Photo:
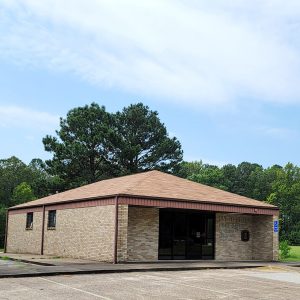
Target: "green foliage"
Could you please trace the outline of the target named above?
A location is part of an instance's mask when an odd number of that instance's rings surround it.
[[[184,161],[180,164],[175,172],[176,175],[181,177],[186,178],[195,174],[199,174],[202,170],[203,168],[203,164],[201,160],[199,161],[188,162]]]
[[[0,203],[0,248],[3,248],[4,246],[5,231],[6,219],[6,208],[2,205]]]
[[[243,162],[237,166],[228,164],[220,167],[204,164],[201,162],[182,162],[177,170],[176,174],[194,181],[212,186],[245,196],[270,203],[280,208],[280,240],[287,240],[293,245],[300,245],[300,168],[290,163],[283,167],[277,165],[264,169],[261,165]]]
[[[66,119],[60,119],[60,129],[56,132],[59,137],[46,136],[43,140],[45,150],[53,153],[53,158],[47,161],[51,174],[56,175],[63,179],[68,187],[78,186],[106,178],[150,170],[157,169],[171,172],[182,159],[182,152],[180,142],[175,138],[169,138],[165,127],[158,117],[158,113],[139,103],[125,108],[120,112],[113,114],[106,113],[105,108],[92,102],[92,104],[70,110],[67,115]]]
[[[45,163],[39,159],[34,159],[27,165],[23,162],[14,156],[7,159],[0,160],[0,206],[8,207],[12,205],[12,197],[14,189],[20,184],[24,182],[28,183],[31,187],[34,195],[37,197],[41,197],[63,190],[64,188],[63,184],[59,178],[59,177],[50,175],[47,171]]]
[[[0,160],[0,204],[6,206],[10,205],[11,196],[15,187],[22,182],[30,182],[33,178],[32,174],[26,164],[17,158],[13,156],[11,158],[5,159]]]
[[[291,246],[291,249],[290,254],[288,258],[284,259],[284,261],[299,262],[300,262],[300,246]]]
[[[288,241],[286,240],[284,240],[280,242],[279,246],[280,254],[280,258],[283,259],[288,258],[290,256],[290,252],[291,248],[289,245]]]
[[[7,256],[1,256],[0,259],[4,261],[12,260],[11,259],[11,258]]]
[[[74,108],[68,112],[66,119],[60,118],[60,129],[56,132],[59,137],[54,137],[47,135],[43,140],[44,146],[46,151],[53,153],[53,158],[46,162],[52,175],[57,175],[63,179],[68,187],[75,187],[96,181],[111,176],[113,173],[109,165],[109,161],[112,155],[111,150],[111,141],[115,138],[112,125],[113,121],[111,115],[104,110],[106,109],[95,103],[82,107]]]
[[[299,167],[295,166],[289,162],[284,168],[278,169],[276,171],[276,175],[273,182],[271,183],[271,187],[272,193],[267,199],[272,202],[272,204],[279,206],[281,214],[280,217],[281,224],[280,225],[280,236],[281,240],[288,240],[292,244],[300,244],[300,176],[300,172]]]
[[[66,190],[65,189],[65,183],[59,176],[55,175],[50,175],[48,171],[48,169],[45,163],[40,159],[34,159],[29,163],[28,167],[32,173],[33,175],[33,179],[29,182],[35,195],[39,198],[42,197],[58,192]]]
[[[64,190],[64,186],[61,180],[56,176],[49,175],[45,167],[46,167],[43,161],[39,159],[33,159],[29,165],[27,165],[14,156],[7,159],[0,160],[0,247],[3,247],[4,241],[5,224],[6,216],[6,210],[7,208],[20,203],[34,199],[35,197],[39,198],[56,192]]]
[[[15,205],[21,204],[32,200],[36,199],[31,187],[28,183],[24,182],[22,182],[22,183],[15,187],[13,191],[12,198],[12,204]]]
[[[149,170],[158,169],[163,171],[172,172],[182,159],[182,154],[181,145],[175,137],[169,138],[166,127],[160,120],[156,111],[151,111],[148,106],[144,106],[141,102],[140,103],[124,108],[122,112],[117,112],[114,116],[116,127],[116,141],[113,145],[113,150],[115,162],[119,167],[119,174],[129,174]]]
[[[221,170],[216,166],[204,164],[202,167],[200,172],[195,174],[192,174],[189,176],[187,178],[196,182],[212,186],[218,188],[226,190],[227,188],[223,185],[224,177],[222,170]]]

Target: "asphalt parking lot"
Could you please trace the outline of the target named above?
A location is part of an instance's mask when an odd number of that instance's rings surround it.
[[[206,270],[163,272],[131,273],[57,276],[26,278],[6,278],[0,279],[0,299],[65,299],[135,299],[299,299],[300,289],[300,272],[299,268],[286,269],[265,267],[264,268],[237,270]]]

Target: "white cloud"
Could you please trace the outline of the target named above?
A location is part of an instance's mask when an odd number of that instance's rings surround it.
[[[16,106],[8,106],[0,105],[0,127],[13,127],[11,126],[22,128],[34,128],[39,130],[50,129],[56,128],[59,124],[59,117],[55,115],[52,115],[46,112],[37,111],[30,109],[25,108]]]
[[[164,0],[151,1],[59,0],[35,0],[7,1],[0,3],[0,56],[20,64],[29,64],[35,67],[74,73],[93,84],[120,89],[141,95],[153,96],[169,101],[201,107],[218,108],[231,108],[236,106],[241,99],[285,103],[298,103],[300,99],[300,59],[298,54],[300,49],[300,29],[299,25],[300,11],[300,1],[257,0],[246,3],[242,1],[189,1]]]

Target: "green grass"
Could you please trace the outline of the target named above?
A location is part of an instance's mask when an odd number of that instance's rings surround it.
[[[7,256],[4,256],[0,257],[1,260],[9,260],[11,259]]]
[[[288,258],[281,260],[284,261],[290,262],[297,261],[295,262],[299,261],[300,263],[300,246],[291,246],[290,256]]]

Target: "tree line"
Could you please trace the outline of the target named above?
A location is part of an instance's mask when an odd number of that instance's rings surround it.
[[[274,165],[265,169],[260,165],[255,163],[243,162],[236,166],[231,164],[227,164],[221,167],[208,164],[204,164],[200,161],[196,162],[184,162],[180,163],[179,168],[176,175],[186,178],[193,181],[208,185],[234,193],[272,204],[278,206],[280,210],[280,240],[288,240],[291,244],[300,245],[300,168],[292,163],[288,163],[284,166]]]
[[[65,118],[60,118],[60,126],[55,136],[48,135],[43,139],[44,149],[52,154],[52,158],[48,160],[34,159],[27,165],[15,156],[0,160],[0,248],[4,243],[5,216],[6,208],[18,204],[76,187],[104,179],[157,169],[185,178],[245,196],[277,205],[281,211],[280,219],[281,223],[280,237],[294,244],[300,244],[300,168],[290,163],[283,167],[276,165],[265,169],[261,165],[245,162],[236,166],[228,164],[221,167],[205,164],[200,161],[188,162],[183,161],[183,151],[180,143],[176,137],[170,137],[165,126],[160,120],[157,112],[150,109],[141,103],[131,105],[116,113],[108,113],[104,107],[92,102],[92,104],[70,110]]]

